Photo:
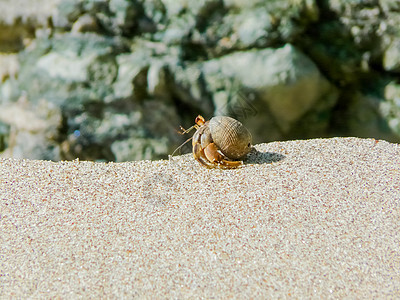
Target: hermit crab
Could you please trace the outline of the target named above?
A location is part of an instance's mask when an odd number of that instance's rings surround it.
[[[198,115],[195,120],[195,125],[186,130],[181,126],[182,134],[187,133],[193,129],[197,129],[192,138],[193,154],[195,159],[208,168],[213,168],[217,167],[222,168],[236,168],[243,164],[241,160],[245,155],[249,153],[252,147],[251,143],[252,139],[251,133],[249,131],[242,123],[230,117],[224,116],[216,116],[207,121],[200,115]]]

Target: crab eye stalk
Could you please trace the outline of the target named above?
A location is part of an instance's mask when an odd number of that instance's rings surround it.
[[[195,120],[195,123],[200,126],[204,125],[206,121],[205,120],[203,116],[199,115],[198,115]]]

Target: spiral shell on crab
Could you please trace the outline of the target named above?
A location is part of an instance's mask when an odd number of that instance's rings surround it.
[[[225,116],[217,116],[212,118],[209,122],[209,126],[211,135],[214,142],[223,154],[227,157],[234,160],[240,159],[250,152],[251,148],[252,136],[248,129],[240,122],[233,118]]]

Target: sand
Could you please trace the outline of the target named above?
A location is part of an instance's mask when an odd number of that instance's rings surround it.
[[[1,298],[131,298],[264,298],[400,298],[400,146],[379,140],[351,138],[333,138],[258,144],[242,168],[233,170],[205,169],[189,155],[177,156],[171,160],[118,163],[97,163],[82,161],[57,162],[8,159],[0,159],[0,292]]]

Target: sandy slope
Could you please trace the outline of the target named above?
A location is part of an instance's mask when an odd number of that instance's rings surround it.
[[[259,144],[240,170],[204,169],[189,155],[174,157],[172,161],[145,161],[125,163],[58,162],[0,159],[0,293],[3,297],[18,296],[75,298],[79,297],[115,297],[130,296],[194,298],[200,297],[215,298],[237,296],[241,298],[282,297],[368,297],[379,296],[400,297],[400,145],[371,139],[336,138]]]

